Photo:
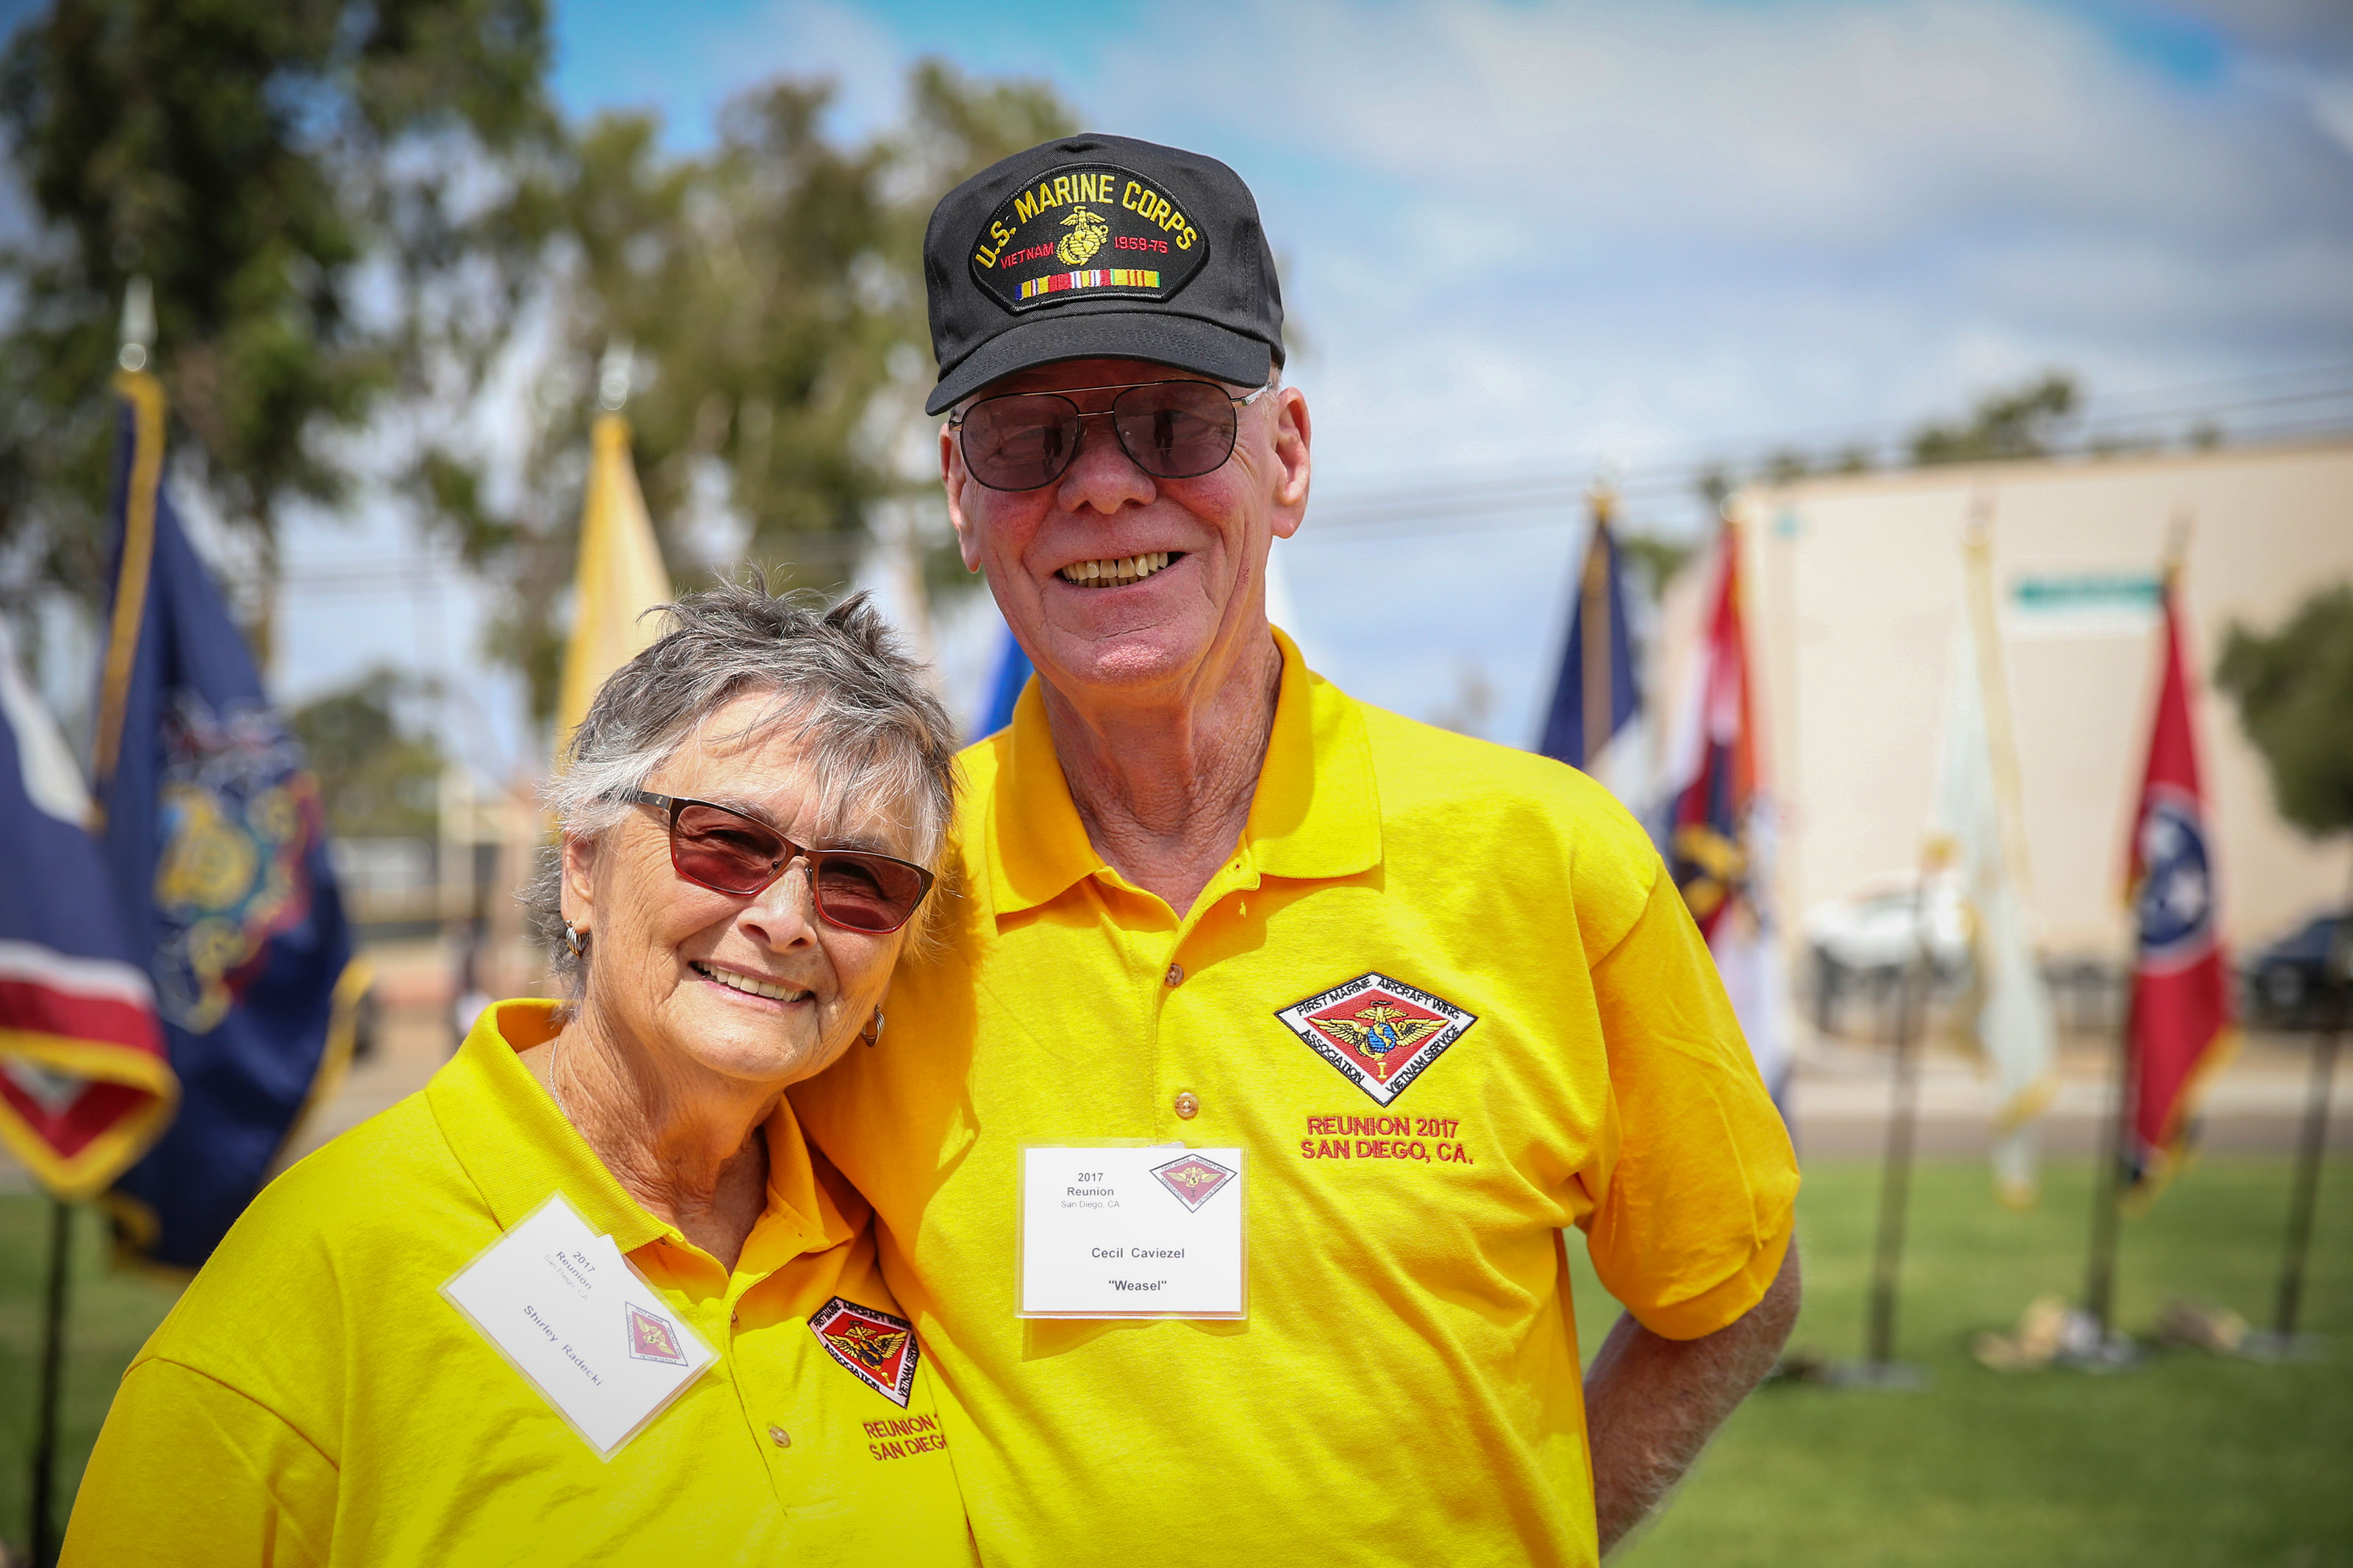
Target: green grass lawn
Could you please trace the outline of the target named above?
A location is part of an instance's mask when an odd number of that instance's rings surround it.
[[[108,1261],[111,1246],[101,1215],[85,1208],[75,1212],[61,1449],[58,1462],[59,1509],[69,1502],[118,1382],[132,1356],[175,1301],[178,1289],[142,1274],[115,1268]],[[0,1195],[0,1540],[21,1552],[29,1533],[29,1478],[49,1229],[49,1201],[35,1194]]]
[[[1866,1393],[1799,1384],[1770,1384],[1736,1415],[1659,1523],[1620,1560],[1637,1568],[1681,1565],[2023,1565],[2353,1564],[2353,1161],[2337,1160],[2326,1176],[2306,1324],[2335,1338],[2321,1363],[2274,1366],[2170,1352],[2126,1375],[1993,1374],[1968,1359],[1967,1338],[1979,1328],[2007,1329],[2033,1294],[2081,1290],[2089,1170],[2083,1163],[2052,1169],[2042,1206],[2023,1215],[1999,1207],[1978,1162],[1926,1163],[1917,1175],[1898,1346],[1934,1378],[1924,1394]],[[2283,1159],[2211,1159],[2182,1176],[2150,1213],[2126,1224],[2119,1309],[2126,1328],[2145,1327],[2170,1295],[2194,1296],[2267,1319],[2289,1170]],[[100,1226],[80,1215],[60,1485],[69,1496],[122,1367],[173,1300],[169,1287],[103,1268]],[[1808,1301],[1794,1343],[1841,1360],[1859,1354],[1877,1174],[1870,1163],[1830,1162],[1810,1167],[1800,1209]],[[0,1541],[23,1543],[47,1201],[0,1197]],[[1578,1312],[1588,1351],[1616,1314],[1578,1257]]]
[[[2088,1162],[2051,1169],[2042,1206],[2018,1215],[1996,1204],[1981,1163],[1929,1162],[1916,1174],[1897,1352],[1931,1374],[1926,1393],[1888,1393],[1792,1383],[1769,1384],[1734,1416],[1663,1515],[1619,1561],[1638,1568],[1828,1565],[2298,1565],[2353,1563],[2353,1161],[2338,1159],[2327,1171],[2306,1297],[2305,1327],[2334,1337],[2319,1363],[2259,1364],[2185,1352],[2161,1352],[2135,1373],[1993,1373],[1968,1358],[1968,1340],[1978,1329],[2009,1329],[2031,1297],[2048,1290],[2080,1298],[2088,1225]],[[2126,1221],[2119,1273],[2119,1324],[2145,1331],[2169,1296],[2197,1297],[2269,1321],[2290,1170],[2285,1159],[2212,1159],[2185,1173],[2148,1213]],[[1878,1172],[1869,1162],[1810,1166],[1799,1210],[1807,1303],[1791,1344],[1842,1360],[1861,1355]],[[1579,1316],[1588,1349],[1617,1313],[1577,1257]]]

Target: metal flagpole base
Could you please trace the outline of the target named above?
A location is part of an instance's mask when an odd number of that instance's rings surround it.
[[[2274,1331],[2250,1331],[2235,1348],[2234,1353],[2245,1359],[2268,1363],[2307,1363],[2326,1359],[2328,1342],[2327,1336],[2300,1332],[2283,1335]]]
[[[1834,1363],[1823,1369],[1819,1380],[1831,1386],[1888,1392],[1926,1392],[1933,1382],[1929,1370],[1915,1363],[1868,1361],[1851,1363]]]

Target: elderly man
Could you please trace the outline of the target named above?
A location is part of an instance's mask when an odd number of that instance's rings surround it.
[[[1793,1157],[1694,928],[1641,830],[1598,785],[1557,763],[1436,731],[1354,701],[1312,672],[1264,614],[1270,542],[1300,528],[1309,499],[1311,426],[1305,398],[1280,383],[1282,315],[1272,260],[1248,187],[1209,158],[1092,134],[1037,146],[965,183],[939,204],[925,239],[945,489],[959,542],[1039,671],[1008,729],[966,752],[955,899],[940,950],[901,966],[883,1045],[794,1091],[808,1128],[878,1208],[885,1269],[942,1374],[957,1470],[982,1555],[992,1563],[1590,1563],[1645,1514],[1772,1362],[1797,1311]],[[1561,1228],[1581,1226],[1601,1279],[1628,1308],[1581,1379]]]

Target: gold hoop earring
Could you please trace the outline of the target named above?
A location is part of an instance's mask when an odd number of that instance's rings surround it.
[[[571,921],[565,921],[563,932],[565,942],[571,953],[575,959],[584,957],[589,942],[589,932],[577,927]]]
[[[878,1005],[869,1027],[861,1032],[860,1037],[867,1047],[871,1047],[878,1044],[885,1023],[883,1010]]]

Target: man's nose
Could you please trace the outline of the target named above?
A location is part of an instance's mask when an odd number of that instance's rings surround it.
[[[1105,514],[1116,512],[1124,504],[1148,504],[1157,494],[1153,481],[1128,455],[1119,442],[1108,411],[1085,416],[1075,457],[1058,485],[1057,499],[1067,510],[1091,508]]]

